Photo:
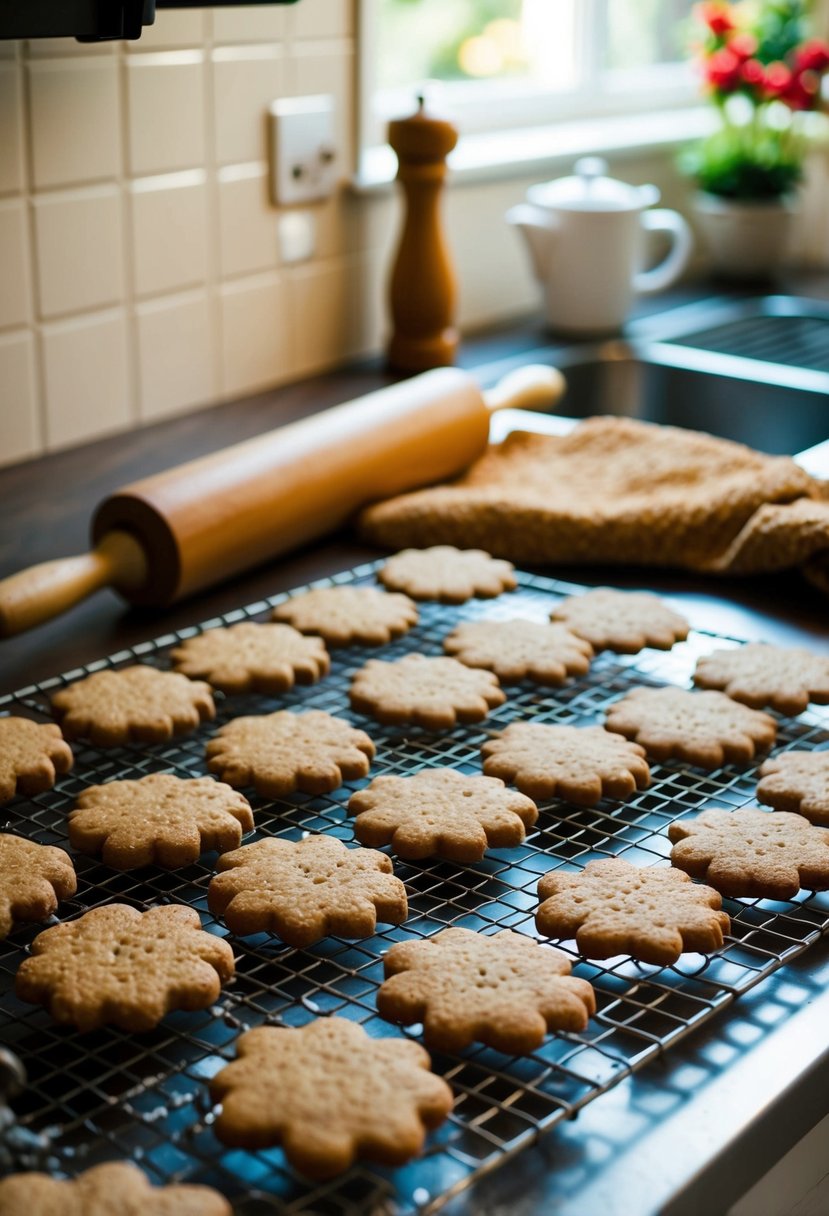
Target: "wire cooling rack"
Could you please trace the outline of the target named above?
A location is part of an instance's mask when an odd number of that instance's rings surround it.
[[[14,1103],[17,1120],[0,1155],[3,1169],[38,1168],[69,1176],[108,1159],[137,1160],[154,1181],[192,1181],[214,1185],[230,1198],[238,1216],[280,1212],[336,1216],[429,1213],[699,1026],[829,930],[829,896],[803,894],[792,902],[726,901],[733,928],[722,951],[710,957],[686,953],[674,967],[654,968],[621,957],[596,965],[573,955],[575,973],[594,983],[599,1010],[584,1034],[553,1034],[534,1055],[515,1059],[478,1045],[458,1056],[433,1055],[433,1067],[452,1085],[457,1101],[449,1120],[429,1138],[425,1156],[396,1171],[362,1164],[327,1184],[312,1184],[292,1172],[279,1149],[254,1152],[225,1149],[215,1137],[207,1081],[234,1056],[238,1033],[258,1024],[295,1025],[332,1013],[361,1022],[371,1035],[413,1034],[378,1019],[375,997],[383,978],[382,956],[393,942],[460,925],[489,934],[508,927],[534,937],[537,879],[552,868],[579,868],[593,858],[621,855],[638,864],[664,863],[671,847],[665,832],[671,821],[712,807],[732,809],[754,802],[757,763],[707,772],[677,762],[652,766],[652,786],[624,803],[608,800],[589,810],[556,800],[542,805],[538,822],[520,848],[491,851],[474,866],[435,860],[410,865],[395,860],[395,871],[407,886],[410,914],[404,926],[382,928],[369,940],[326,939],[308,950],[293,950],[267,934],[233,940],[238,972],[215,1006],[198,1013],[174,1013],[150,1034],[134,1035],[110,1028],[81,1036],[13,997],[13,975],[42,925],[17,928],[0,948],[0,1040],[24,1061],[29,1081]],[[372,773],[410,774],[436,763],[480,773],[480,744],[514,719],[581,725],[600,724],[609,705],[637,685],[689,685],[696,658],[721,644],[739,644],[710,633],[695,633],[669,653],[647,650],[633,657],[600,654],[587,675],[557,689],[508,685],[508,700],[483,723],[440,734],[379,726],[349,712],[350,678],[372,652],[355,647],[333,651],[332,673],[318,684],[280,696],[217,697],[218,721],[169,744],[111,749],[76,746],[76,767],[46,794],[13,800],[2,811],[2,828],[48,844],[66,845],[66,818],[76,796],[91,784],[166,770],[185,777],[205,774],[205,741],[228,718],[287,706],[321,709],[350,718],[369,730],[378,747]],[[198,907],[205,929],[226,933],[207,911],[206,894],[216,855],[183,870],[115,872],[94,860],[77,856],[78,893],[60,907],[61,920],[118,899],[140,908],[169,901]],[[412,651],[441,654],[443,638],[459,620],[522,617],[544,621],[555,601],[586,588],[521,573],[515,593],[458,607],[422,603],[419,625],[379,653],[389,659]],[[166,668],[171,646],[209,626],[265,618],[283,594],[0,698],[0,711],[48,720],[49,693],[94,671],[139,662]],[[358,781],[328,795],[269,800],[254,796],[255,838],[322,832],[353,842],[346,804]],[[829,748],[829,709],[817,709],[779,723],[778,748]],[[367,565],[314,585],[371,584],[377,565]]]

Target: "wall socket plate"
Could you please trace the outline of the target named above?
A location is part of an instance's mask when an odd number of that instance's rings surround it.
[[[280,99],[273,102],[269,109],[270,180],[272,201],[278,206],[300,204],[321,200],[333,194],[336,183],[337,161],[334,128],[334,96],[321,94]]]

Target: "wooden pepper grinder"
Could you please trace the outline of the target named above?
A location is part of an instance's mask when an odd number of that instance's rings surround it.
[[[453,325],[457,291],[455,275],[440,223],[440,196],[447,169],[446,158],[457,142],[458,132],[450,122],[427,116],[421,95],[416,113],[410,117],[389,123],[388,141],[399,159],[398,177],[405,195],[405,219],[390,282],[390,301],[393,329],[388,351],[388,363],[395,369],[418,372],[453,363],[459,336]]]

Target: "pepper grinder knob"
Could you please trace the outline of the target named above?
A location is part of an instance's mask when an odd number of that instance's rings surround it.
[[[405,211],[403,227],[390,281],[390,302],[393,330],[388,350],[388,363],[395,369],[416,372],[453,363],[459,337],[453,325],[457,294],[456,279],[441,225],[440,197],[447,170],[446,158],[457,142],[458,131],[450,122],[427,115],[422,95],[415,114],[389,123],[388,139],[398,158],[398,179],[403,187]]]

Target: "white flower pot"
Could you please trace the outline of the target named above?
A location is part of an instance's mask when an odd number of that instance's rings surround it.
[[[754,202],[730,200],[700,191],[694,198],[696,220],[714,271],[726,277],[745,280],[769,278],[782,268],[787,259],[793,228],[793,221],[798,211],[797,199],[792,195],[779,200]]]

